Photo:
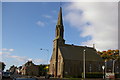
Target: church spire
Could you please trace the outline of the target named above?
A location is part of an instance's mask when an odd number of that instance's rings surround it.
[[[62,8],[60,6],[60,10],[58,15],[58,19],[56,27],[56,38],[59,38],[63,39],[64,33],[64,29],[62,17]]]
[[[58,16],[58,20],[57,25],[63,25],[62,16],[62,8],[60,6],[60,10]]]
[[[60,6],[60,10],[58,15],[58,19],[56,27],[56,38],[54,38],[60,41],[58,42],[62,42],[59,44],[63,44],[65,42],[64,39],[64,29],[62,17],[62,8]]]

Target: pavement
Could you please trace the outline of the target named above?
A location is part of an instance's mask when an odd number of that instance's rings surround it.
[[[74,79],[76,78],[72,79],[66,79],[54,78],[47,79],[43,78],[36,78],[39,80],[120,80],[120,79],[106,79],[98,78],[100,79],[95,78],[91,78],[83,79]]]

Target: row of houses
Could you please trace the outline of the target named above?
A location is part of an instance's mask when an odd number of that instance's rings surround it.
[[[18,67],[14,66],[14,65],[9,68],[11,69],[7,70],[13,74],[27,75],[30,76],[36,76],[45,75],[46,73],[46,69],[44,68],[48,65],[36,65],[31,61],[26,62],[24,65]]]

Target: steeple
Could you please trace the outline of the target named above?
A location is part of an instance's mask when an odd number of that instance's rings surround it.
[[[64,33],[64,29],[62,17],[62,8],[60,6],[60,10],[58,15],[58,19],[56,27],[56,39],[63,39]]]
[[[60,10],[58,16],[58,20],[57,25],[63,25],[62,14],[62,8],[60,6]]]
[[[60,6],[60,10],[58,16],[58,20],[56,26],[56,36],[53,42],[54,42],[54,43],[53,47],[54,45],[53,52],[55,56],[54,59],[55,57],[55,61],[54,65],[52,65],[55,69],[54,68],[54,72],[53,72],[55,77],[59,76],[58,75],[57,71],[58,73],[58,49],[59,47],[64,45],[65,43],[65,41],[63,37],[64,37],[64,29],[62,17],[62,9]]]

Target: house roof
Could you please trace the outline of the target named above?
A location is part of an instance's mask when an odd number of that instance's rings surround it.
[[[83,54],[84,52],[83,51],[85,50],[85,54],[87,62],[88,61],[102,61],[102,58],[97,54],[95,49],[91,47],[79,46],[64,44],[66,45],[60,46],[59,47],[60,51],[63,57],[63,59],[70,60],[79,60],[83,61]]]
[[[35,64],[31,61],[26,62],[23,66],[30,66]]]

